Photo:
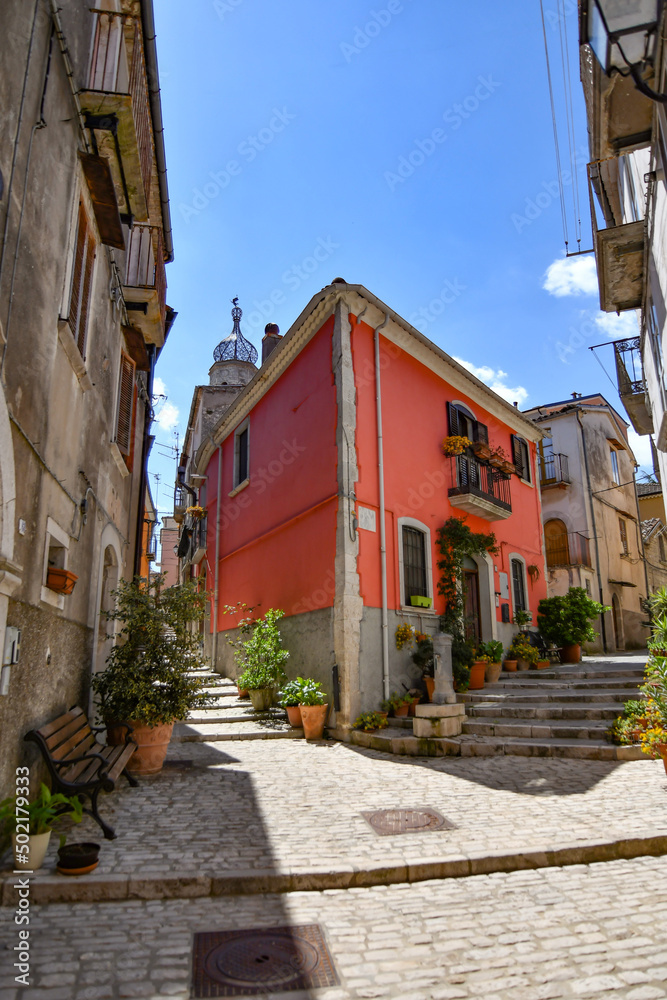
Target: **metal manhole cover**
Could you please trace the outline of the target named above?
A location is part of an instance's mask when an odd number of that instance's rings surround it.
[[[381,835],[395,835],[409,833],[433,831],[443,829],[452,829],[456,827],[438,812],[431,809],[397,809],[361,813],[375,831]]]
[[[251,996],[264,993],[311,989],[337,985],[339,981],[319,925],[197,933],[194,937],[193,964],[193,998]]]

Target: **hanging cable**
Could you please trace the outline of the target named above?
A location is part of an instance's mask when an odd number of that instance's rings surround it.
[[[576,145],[574,116],[572,78],[565,15],[564,0],[558,0],[559,8],[559,28],[561,51],[561,58],[564,86],[566,116],[572,185],[573,204],[575,224],[575,238],[580,251],[581,239],[581,227],[579,186],[576,165]]]
[[[598,357],[595,353],[595,348],[591,346],[590,350],[592,351],[593,355],[600,365],[600,366],[612,385],[615,391],[618,391],[618,387],[606,370],[604,366]]]
[[[562,170],[558,134],[552,78],[547,39],[543,0],[540,0],[540,6],[546,63],[550,100],[554,138],[561,212],[563,231],[566,253],[569,245],[566,210],[562,176]]]

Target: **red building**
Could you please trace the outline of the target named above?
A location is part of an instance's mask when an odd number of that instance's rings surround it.
[[[223,634],[237,623],[223,608],[238,602],[286,610],[281,633],[290,652],[289,673],[316,676],[331,694],[336,675],[339,681],[338,725],[347,723],[361,711],[375,707],[386,691],[412,681],[410,655],[394,647],[396,625],[407,621],[432,634],[444,609],[438,593],[436,531],[451,514],[466,518],[472,530],[496,533],[500,552],[467,564],[469,627],[483,639],[499,638],[508,646],[515,629],[510,623],[517,607],[534,612],[546,593],[539,483],[536,474],[536,426],[363,287],[336,280],[313,298],[284,338],[267,327],[261,368],[256,368],[257,353],[241,336],[238,309],[233,333],[218,347],[209,386],[196,389],[183,458],[184,506],[196,489],[207,520],[191,524],[192,542],[180,548],[211,592],[210,651],[217,669],[233,677],[235,664]],[[445,457],[441,440],[450,433],[469,436],[481,456],[500,446],[516,463],[517,473],[505,476],[482,457]],[[411,607],[414,594],[431,600],[432,608]]]

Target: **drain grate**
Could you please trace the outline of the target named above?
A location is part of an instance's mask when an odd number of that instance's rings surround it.
[[[361,813],[377,834],[382,836],[431,831],[445,829],[455,829],[455,825],[447,820],[437,811],[430,809],[397,809]]]
[[[193,998],[250,996],[266,993],[313,989],[337,985],[339,981],[319,924],[302,926],[196,933],[194,937],[193,962]]]

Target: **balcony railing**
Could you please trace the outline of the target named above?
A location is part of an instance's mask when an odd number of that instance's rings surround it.
[[[644,377],[640,343],[640,337],[614,341],[614,347],[619,394],[628,415],[636,432],[641,435],[649,434],[654,431],[653,421]]]
[[[189,495],[182,485],[176,484],[174,491],[174,519],[180,523],[183,519],[183,517],[187,508],[191,502]]]
[[[564,487],[571,483],[567,455],[559,453],[546,454],[540,457],[540,484],[542,488],[548,488],[552,486]]]
[[[155,561],[157,557],[157,536],[153,528],[151,528],[151,532],[147,543],[146,554],[148,561]]]
[[[590,546],[589,539],[579,532],[572,532],[546,537],[546,555],[548,568],[566,567],[580,565],[591,567]]]
[[[506,519],[511,513],[510,477],[499,471],[466,455],[460,455],[452,460],[452,472],[454,484],[447,492],[452,505],[488,520]]]
[[[143,199],[132,204],[132,211],[140,218],[146,218],[150,195],[153,156],[152,131],[141,26],[138,18],[121,12],[93,10],[96,21],[87,84],[80,96],[84,111],[97,115],[116,115],[118,122],[118,136],[125,174],[132,194],[137,182],[141,181]],[[139,170],[140,178],[134,176],[135,165]]]
[[[126,258],[126,271],[124,285],[124,298],[132,316],[132,322],[140,328],[147,341],[160,344],[164,336],[164,327],[166,308],[166,279],[161,230],[157,227],[136,222],[129,234]]]

